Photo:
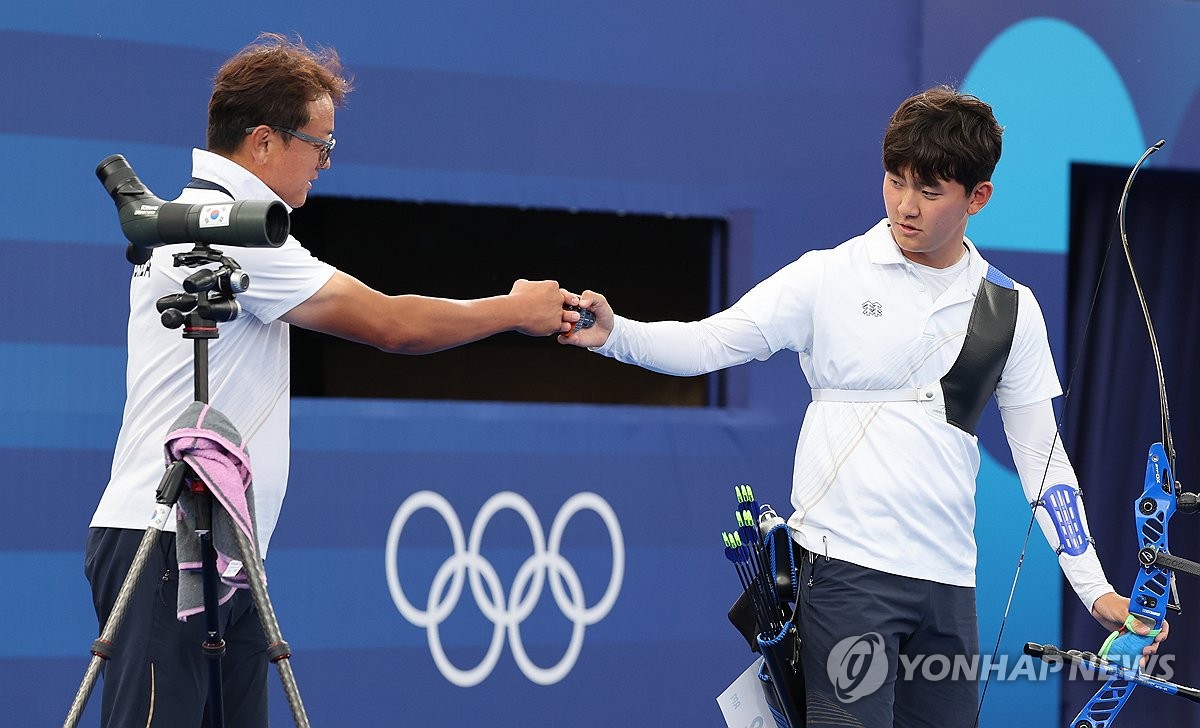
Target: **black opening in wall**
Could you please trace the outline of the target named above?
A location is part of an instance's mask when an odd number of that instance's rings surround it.
[[[576,292],[588,288],[604,293],[617,313],[638,320],[697,320],[726,306],[725,264],[728,223],[722,219],[320,197],[312,197],[292,214],[292,233],[317,256],[386,294],[410,293],[450,298],[474,298],[506,293],[517,278],[551,279]],[[505,333],[452,350],[421,356],[393,356],[366,346],[292,327],[292,391],[294,396],[645,404],[685,406],[722,406],[724,397],[721,374],[684,378],[656,374],[547,339]]]

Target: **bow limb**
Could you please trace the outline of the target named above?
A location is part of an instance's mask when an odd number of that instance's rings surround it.
[[[1137,297],[1146,325],[1156,370],[1161,414],[1162,444],[1165,451],[1166,461],[1172,472],[1174,471],[1175,457],[1163,363],[1154,326],[1151,317],[1147,300],[1133,261],[1125,226],[1125,212],[1129,194],[1133,181],[1144,162],[1154,153],[1163,147],[1165,140],[1160,140],[1147,149],[1132,169],[1124,187],[1118,210],[1118,225],[1122,247]]]

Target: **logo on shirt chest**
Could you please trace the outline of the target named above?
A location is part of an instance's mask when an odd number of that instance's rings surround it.
[[[872,301],[864,301],[861,306],[863,315],[873,317],[881,317],[883,314],[883,308],[880,303]]]

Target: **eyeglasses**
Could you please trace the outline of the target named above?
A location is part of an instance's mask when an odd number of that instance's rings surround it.
[[[330,155],[336,144],[336,139],[331,138],[327,140],[323,139],[288,128],[274,125],[267,125],[273,130],[290,135],[300,140],[311,144],[319,149],[318,163],[320,167],[324,167],[328,163]],[[248,134],[252,133],[256,127],[249,127],[244,131]]]

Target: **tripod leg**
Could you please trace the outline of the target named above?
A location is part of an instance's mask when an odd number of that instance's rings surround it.
[[[297,728],[309,728],[309,723],[290,664],[290,648],[282,637],[276,616],[265,586],[265,577],[261,563],[255,555],[256,551],[246,535],[237,527],[231,529],[234,535],[240,552],[244,555],[243,566],[247,574],[250,589],[268,645],[268,656],[276,666]]]
[[[213,547],[211,530],[200,531],[200,544],[202,555],[203,598],[206,627],[206,638],[201,648],[208,659],[210,676],[208,704],[209,728],[224,728],[223,674],[221,660],[225,653],[225,643],[221,635],[219,608],[218,581],[215,551]],[[201,507],[211,509],[210,502]],[[204,516],[211,521],[211,512]],[[206,497],[203,501],[211,501]]]
[[[98,678],[103,661],[111,658],[116,637],[152,548],[157,541],[170,515],[171,505],[158,504],[154,516],[139,545],[127,574],[99,638],[92,643],[92,656],[80,686],[73,700],[63,728],[74,728],[78,725],[87,702]]]

